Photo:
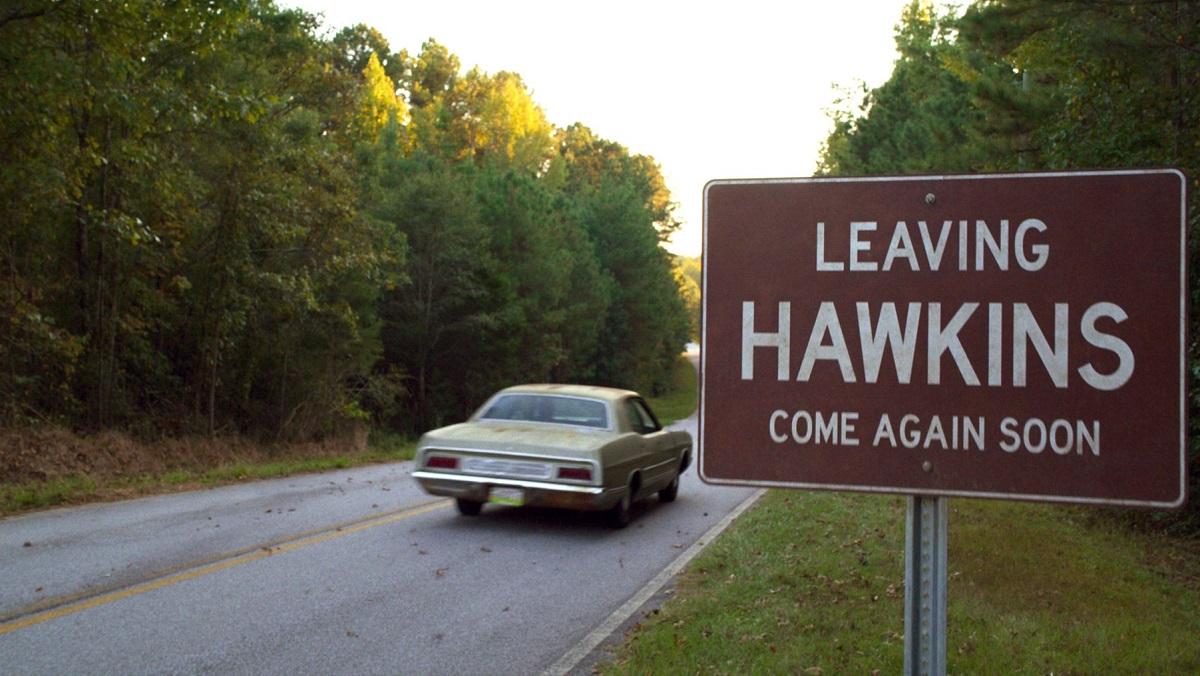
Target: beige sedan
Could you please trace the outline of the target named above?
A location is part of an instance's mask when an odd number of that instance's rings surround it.
[[[419,441],[412,475],[429,494],[454,497],[462,515],[478,515],[484,503],[583,510],[607,510],[611,525],[619,528],[629,524],[631,504],[656,493],[663,503],[675,500],[681,475],[691,463],[692,439],[688,432],[663,429],[643,398],[629,390],[573,385],[523,385],[500,390],[465,422],[427,432]]]

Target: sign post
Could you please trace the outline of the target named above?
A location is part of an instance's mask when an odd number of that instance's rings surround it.
[[[900,494],[910,496],[906,663],[916,673],[945,671],[946,499],[953,496],[1178,509],[1186,498],[1186,177],[1173,169],[1074,172],[711,181],[705,188],[702,333],[698,469],[707,483]]]
[[[906,529],[905,620],[905,647],[904,674],[909,675],[946,674],[947,595],[948,565],[948,498],[909,496],[907,500]]]

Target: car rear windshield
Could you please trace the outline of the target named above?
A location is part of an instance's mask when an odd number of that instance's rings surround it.
[[[563,396],[532,394],[508,394],[497,398],[481,415],[481,419],[500,420],[512,420],[575,425],[605,429],[609,427],[606,403],[598,400]]]

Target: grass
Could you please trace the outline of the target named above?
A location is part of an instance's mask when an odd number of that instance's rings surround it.
[[[43,482],[9,485],[0,483],[0,515],[4,515],[86,500],[96,494],[98,488],[91,479],[74,477]]]
[[[696,409],[698,398],[698,379],[696,369],[685,357],[681,356],[676,363],[670,392],[662,396],[656,397],[647,397],[648,403],[662,425],[668,425],[678,420],[688,418]]]
[[[903,499],[869,499],[872,509],[864,509],[864,498],[852,495],[772,492],[695,560],[678,579],[673,599],[645,621],[603,673],[820,673],[812,670],[859,673],[880,669],[889,674],[901,671],[903,652],[903,532],[897,533],[894,524],[903,522]]]
[[[678,579],[673,599],[644,620],[602,670],[606,674],[681,673],[898,673],[903,670],[904,542],[905,501],[901,497],[774,490],[704,551]],[[1196,640],[1200,607],[1200,546],[1163,537],[1142,535],[1119,529],[1077,507],[952,499],[950,516],[947,663],[949,673],[1200,673],[1200,641]]]
[[[1134,534],[1101,519],[1084,509],[1010,503],[964,502],[951,516],[951,565],[959,577],[951,583],[950,616],[956,620],[948,636],[960,670],[990,669],[1009,672],[1144,673],[1200,673],[1200,642],[1196,641],[1200,609],[1200,588],[1194,575],[1200,571],[1200,547],[1166,537]]]

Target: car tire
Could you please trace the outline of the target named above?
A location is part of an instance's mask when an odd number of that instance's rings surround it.
[[[615,529],[621,529],[626,527],[630,522],[631,518],[632,496],[632,488],[627,488],[622,494],[616,505],[613,506],[608,513],[608,522],[611,527]]]
[[[480,514],[483,504],[482,502],[460,498],[456,498],[456,503],[458,511],[465,516],[476,516]]]
[[[680,483],[680,478],[678,473],[667,486],[659,490],[658,495],[661,502],[666,503],[675,501],[677,496]]]

